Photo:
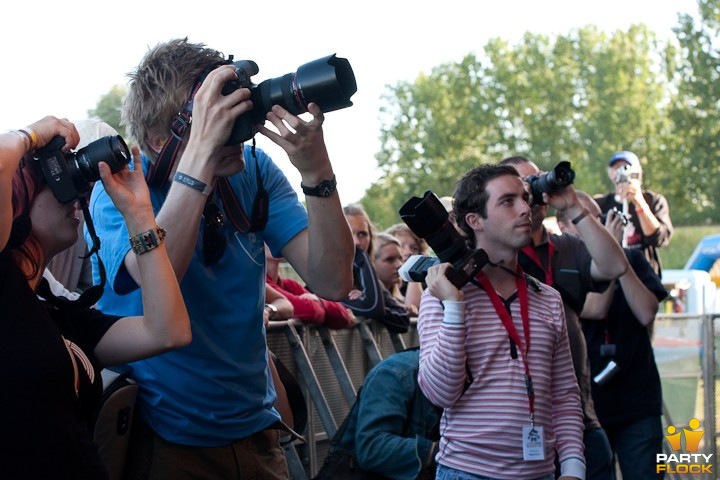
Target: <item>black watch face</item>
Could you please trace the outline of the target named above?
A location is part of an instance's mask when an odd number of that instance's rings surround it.
[[[323,182],[319,187],[319,195],[325,197],[329,196],[334,191],[333,186],[332,184],[328,182],[328,183]]]

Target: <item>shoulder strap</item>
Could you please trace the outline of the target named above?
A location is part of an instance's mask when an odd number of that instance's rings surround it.
[[[361,386],[357,393],[355,402],[346,416],[343,422],[331,440],[331,448],[337,446],[340,442],[347,428],[351,418],[352,418],[358,408],[361,393],[363,387]]]

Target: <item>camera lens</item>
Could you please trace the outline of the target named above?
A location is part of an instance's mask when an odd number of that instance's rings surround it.
[[[263,121],[265,115],[273,105],[279,105],[295,115],[307,112],[307,107],[309,103],[313,102],[319,105],[323,112],[328,112],[352,106],[350,98],[357,90],[356,82],[353,71],[347,59],[331,55],[307,63],[299,67],[295,73],[289,73],[283,76],[263,81],[255,89],[253,96],[254,106],[253,110],[256,120]]]
[[[413,197],[402,206],[399,212],[402,219],[416,235],[426,240],[428,244],[442,262],[455,263],[468,253],[469,247],[466,241],[449,220],[448,213],[438,198],[432,191],[427,190],[422,198]]]
[[[103,137],[89,144],[85,147],[77,151],[75,158],[77,166],[77,170],[82,179],[89,183],[93,183],[100,179],[98,164],[101,162],[106,162],[114,174],[129,164],[130,152],[125,142],[120,135]]]
[[[553,169],[545,174],[533,175],[527,178],[527,182],[530,184],[533,205],[540,205],[544,204],[543,199],[543,193],[551,194],[560,189],[568,185],[572,184],[575,176],[574,170],[572,170],[570,162],[562,161],[557,164]]]

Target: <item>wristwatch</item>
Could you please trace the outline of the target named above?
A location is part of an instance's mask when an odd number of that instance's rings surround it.
[[[330,196],[336,189],[337,182],[334,175],[333,178],[329,180],[322,180],[317,186],[313,187],[309,187],[301,183],[302,190],[306,196],[312,196],[324,198]]]
[[[269,309],[269,319],[272,320],[276,318],[278,314],[278,309],[275,305],[271,304],[265,304],[265,309]]]

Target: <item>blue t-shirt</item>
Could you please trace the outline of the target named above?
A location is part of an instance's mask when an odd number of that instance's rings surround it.
[[[125,371],[140,384],[139,398],[144,418],[155,432],[172,442],[197,446],[220,446],[262,430],[278,420],[279,416],[273,407],[275,393],[268,368],[263,311],[265,300],[265,242],[276,256],[292,238],[307,227],[307,213],[282,172],[263,151],[256,149],[263,184],[269,195],[269,221],[262,232],[241,234],[232,227],[218,194],[213,193],[215,201],[226,218],[221,231],[227,239],[227,247],[220,261],[208,267],[203,264],[202,235],[204,224],[201,220],[193,257],[180,285],[191,320],[193,342],[186,347],[128,365]],[[100,255],[107,271],[107,285],[98,307],[107,314],[134,315],[143,313],[140,291],[123,266],[123,261],[130,248],[125,222],[105,191],[101,182],[97,182],[90,201],[90,210],[101,245]],[[247,145],[244,152],[246,166],[243,171],[228,178],[244,210],[249,214],[257,190],[256,167],[250,149]],[[168,187],[149,189],[156,215],[166,198]],[[93,256],[93,274],[95,282],[99,281],[97,261]],[[152,295],[153,285],[145,285],[145,289]],[[147,169],[148,161],[143,157],[143,169]],[[167,235],[172,242],[173,231]]]

